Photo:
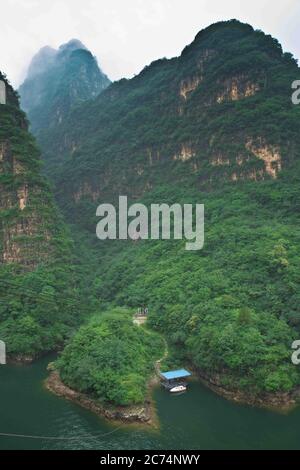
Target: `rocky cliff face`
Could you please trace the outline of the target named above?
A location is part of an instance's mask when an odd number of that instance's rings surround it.
[[[49,257],[52,251],[51,240],[53,236],[53,229],[55,218],[55,211],[48,188],[44,180],[40,175],[40,167],[39,154],[33,138],[28,132],[28,125],[25,115],[20,111],[17,95],[1,73],[0,77],[4,82],[6,87],[7,99],[6,105],[0,105],[0,236],[0,262],[4,264],[16,264],[24,268],[32,269]]]
[[[0,300],[0,339],[6,343],[8,355],[15,360],[25,362],[31,361],[43,353],[51,351],[60,347],[78,320],[78,314],[81,310],[74,287],[74,274],[72,266],[72,242],[53,200],[51,192],[45,178],[41,176],[41,167],[40,154],[34,138],[28,131],[28,123],[25,115],[20,109],[17,95],[1,72],[0,78],[5,84],[6,104],[0,104]]]

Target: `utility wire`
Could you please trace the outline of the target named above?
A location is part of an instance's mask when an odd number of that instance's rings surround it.
[[[93,436],[61,437],[53,436],[31,435],[22,434],[6,433],[0,433],[0,436],[5,437],[24,438],[29,439],[42,440],[63,441],[74,441],[91,440],[95,440],[112,434],[116,432],[123,427],[119,425],[119,427],[109,432],[102,434],[98,436]]]
[[[48,294],[45,292],[39,292],[35,291],[31,288],[27,288],[24,286],[18,286],[9,281],[5,280],[1,280],[0,282],[4,284],[4,286],[8,288],[16,291],[22,295],[36,299],[38,297],[45,300],[55,300],[55,296],[52,296],[52,294]],[[70,305],[75,305],[76,301],[71,299],[70,297],[65,299],[65,302]],[[11,295],[13,294],[9,292],[5,292],[5,295]]]

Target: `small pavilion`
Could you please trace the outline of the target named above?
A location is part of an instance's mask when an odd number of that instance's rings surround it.
[[[172,389],[173,387],[181,385],[186,386],[187,384],[187,378],[191,376],[192,374],[188,371],[185,369],[178,369],[180,370],[176,370],[164,372],[160,372],[161,382],[162,386],[166,388],[167,389]]]

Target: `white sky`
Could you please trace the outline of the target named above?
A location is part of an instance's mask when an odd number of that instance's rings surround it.
[[[285,51],[292,52],[296,58],[300,58],[300,44],[298,31],[300,26],[300,0],[137,0],[0,0],[0,70],[6,73],[14,86],[18,86],[23,79],[32,56],[43,46],[48,45],[55,47],[73,38],[80,39],[97,57],[102,70],[113,80],[125,77],[131,77],[152,61],[159,58],[179,55],[182,49],[193,40],[198,31],[212,23],[220,20],[236,18],[276,37],[281,43]]]

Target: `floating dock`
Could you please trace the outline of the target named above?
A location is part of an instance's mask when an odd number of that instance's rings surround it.
[[[187,386],[187,378],[191,376],[192,375],[188,370],[184,369],[178,369],[180,370],[176,370],[164,372],[160,372],[161,384],[165,389],[170,390],[178,386]]]

